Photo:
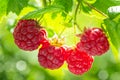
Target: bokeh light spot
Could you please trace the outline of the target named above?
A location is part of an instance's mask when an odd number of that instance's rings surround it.
[[[25,61],[21,60],[17,62],[16,65],[17,70],[21,71],[25,70],[27,66]]]
[[[99,79],[102,80],[106,80],[107,79],[109,75],[107,71],[105,70],[101,70],[98,74]]]

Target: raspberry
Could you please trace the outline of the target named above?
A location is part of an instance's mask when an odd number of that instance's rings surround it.
[[[68,60],[67,59],[69,56],[73,51],[72,47],[64,46],[65,52],[64,56],[64,60]]]
[[[42,46],[41,48],[45,48],[50,45],[49,39],[46,39],[41,42]]]
[[[29,50],[29,51],[37,49],[39,45],[43,42],[44,42],[45,39],[46,41],[46,31],[41,28],[41,26],[39,26],[38,22],[34,20],[30,20],[32,19],[28,20],[20,20],[15,28],[13,33],[14,39],[15,42],[17,46],[21,49],[25,50]]]
[[[64,53],[65,51],[63,47],[58,47],[50,45],[49,45],[45,47],[43,47],[39,50],[38,59],[39,62],[41,66],[43,66],[44,68],[53,69],[51,70],[56,69],[62,66],[64,62]]]
[[[85,51],[89,54],[93,56],[97,56],[96,55],[98,56],[104,54],[106,51],[107,53],[107,51],[109,48],[109,43],[105,34],[102,29],[98,28],[92,28],[90,29],[86,29],[84,33],[81,35],[81,39],[79,43],[77,44],[77,48],[81,50]]]
[[[74,74],[79,75],[81,75],[86,72],[91,68],[93,61],[94,60],[92,56],[89,55],[85,52],[83,52],[79,50],[75,49],[76,50],[71,50],[71,52],[67,58],[67,60],[66,60],[68,64],[68,68],[70,71],[71,72]]]

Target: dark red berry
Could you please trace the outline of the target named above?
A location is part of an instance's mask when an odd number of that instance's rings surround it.
[[[91,29],[86,29],[85,31],[81,36],[80,42],[77,44],[77,48],[84,51],[93,56],[97,56],[96,55],[98,56],[104,54],[107,50],[108,52],[109,47],[109,43],[107,38],[103,30],[99,28],[89,28]]]
[[[64,62],[64,51],[65,51],[63,47],[58,47],[50,45],[48,47],[48,45],[45,47],[40,49],[39,52],[38,56],[38,60],[41,66],[43,66],[45,68],[52,69],[56,69],[62,66]]]
[[[46,40],[46,32],[43,28],[42,30],[41,27],[38,23],[37,21],[33,20],[29,19],[31,20],[20,20],[14,30],[13,34],[16,45],[20,48],[24,50],[29,50],[29,51],[37,49],[41,43],[45,40]]]
[[[85,52],[75,49],[75,50],[72,51],[72,50],[71,51],[73,52],[71,52],[67,58],[68,68],[70,71],[71,72],[74,74],[79,75],[81,75],[88,71],[91,67],[94,59],[93,58],[93,57],[89,55]]]

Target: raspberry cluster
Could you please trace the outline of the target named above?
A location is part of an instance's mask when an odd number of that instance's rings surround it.
[[[19,48],[23,50],[30,51],[35,50],[39,48],[38,57],[38,61],[41,66],[45,68],[53,70],[56,69],[60,68],[64,63],[66,61],[68,65],[68,68],[70,72],[77,75],[81,75],[88,71],[92,66],[92,64],[94,60],[93,56],[99,56],[105,53],[109,48],[109,44],[106,36],[103,30],[99,28],[91,28],[87,29],[82,33],[80,37],[80,41],[77,43],[75,47],[72,47],[64,46],[61,41],[57,38],[50,39],[48,38],[46,30],[41,27],[36,20],[30,19],[28,20],[20,20],[16,26],[13,33],[14,40],[16,44]],[[41,46],[41,47],[38,46],[42,45]]]

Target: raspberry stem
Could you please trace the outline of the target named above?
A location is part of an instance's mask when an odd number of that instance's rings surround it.
[[[76,34],[76,26],[74,24],[74,34]],[[76,43],[76,35],[74,39],[75,45]]]
[[[80,2],[78,1],[75,11],[74,16],[74,20],[73,18],[74,24],[74,34],[76,34],[76,26],[81,32],[81,30],[78,24],[77,23],[76,19],[77,17],[78,10],[80,6]],[[76,36],[74,39],[75,45],[76,43]],[[81,12],[81,7],[80,10]]]
[[[80,2],[78,2],[78,3],[75,10],[74,18],[74,22],[76,22],[76,18],[77,14],[80,4]]]
[[[82,30],[77,23],[76,19],[78,10],[81,3],[80,4],[79,0],[75,10],[74,19],[74,26],[75,24],[77,28],[81,31],[82,31]],[[81,12],[81,8],[80,6],[80,10]]]

